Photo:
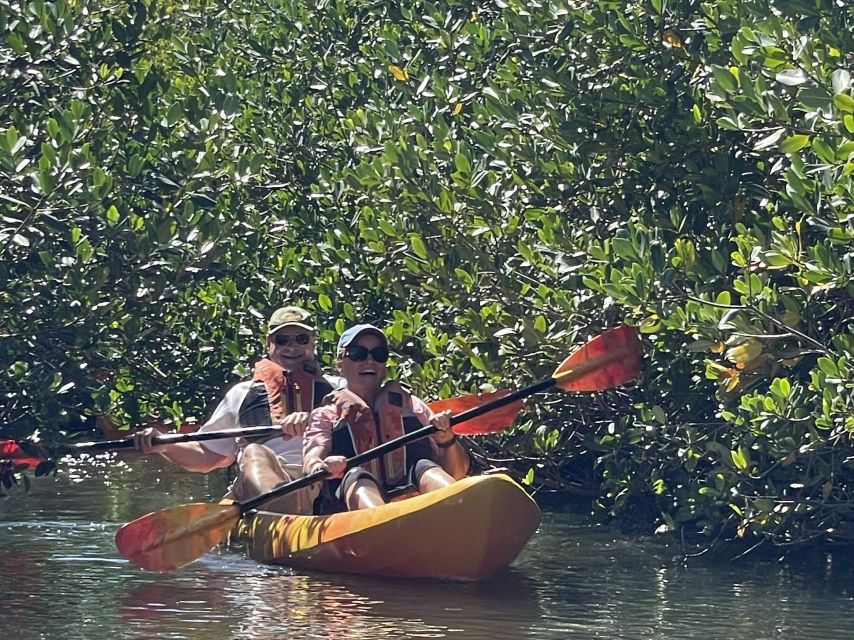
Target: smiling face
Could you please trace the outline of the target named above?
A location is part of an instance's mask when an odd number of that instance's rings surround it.
[[[358,335],[345,350],[338,364],[342,375],[347,380],[347,388],[371,404],[382,384],[387,372],[387,366],[385,362],[377,362],[370,353],[365,360],[356,361],[346,356],[350,349],[355,346],[362,347],[368,350],[387,346],[386,342],[379,336],[373,333],[366,332]]]
[[[267,337],[266,345],[267,345],[268,358],[286,370],[296,370],[304,363],[313,361],[315,348],[315,336],[313,332],[301,327],[290,325],[286,325]]]

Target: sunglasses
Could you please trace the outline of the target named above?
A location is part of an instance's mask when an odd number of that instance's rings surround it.
[[[278,334],[273,337],[274,343],[278,346],[286,346],[292,338],[299,345],[307,345],[310,340],[310,335],[302,333],[294,335]]]
[[[348,347],[345,354],[348,359],[355,362],[365,361],[370,355],[375,362],[384,363],[388,360],[390,354],[388,349],[384,346],[379,346],[369,350],[365,347],[360,345],[353,345]]]

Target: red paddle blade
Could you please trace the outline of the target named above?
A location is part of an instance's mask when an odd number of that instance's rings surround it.
[[[577,392],[600,391],[625,384],[635,378],[640,373],[642,350],[636,328],[624,325],[606,331],[594,338],[563,361],[553,374],[557,386],[563,390]]]
[[[522,401],[519,400],[480,416],[466,421],[453,426],[453,431],[459,435],[481,435],[499,432],[508,428],[515,420],[522,408]],[[428,405],[435,413],[450,409],[453,414],[461,413],[507,395],[510,391],[505,389],[490,393],[466,395],[454,397],[429,403]]]
[[[133,563],[147,570],[160,572],[169,571],[185,565],[197,559],[217,545],[229,531],[240,520],[240,510],[238,506],[203,503],[194,503],[178,506],[145,515],[119,528],[115,538],[117,548],[121,555]]]
[[[39,463],[43,461],[43,458],[36,457],[26,451],[16,442],[12,440],[4,439],[0,441],[0,465],[4,464],[9,464],[14,468],[23,470],[26,469],[35,468]]]

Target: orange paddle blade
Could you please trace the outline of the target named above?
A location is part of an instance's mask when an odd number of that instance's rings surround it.
[[[117,548],[121,555],[133,563],[147,570],[160,572],[169,571],[185,565],[197,559],[217,545],[239,520],[241,515],[239,506],[202,503],[193,503],[178,506],[145,515],[119,528],[115,538]]]
[[[622,385],[634,379],[640,372],[642,350],[636,328],[624,325],[606,331],[590,341],[563,361],[553,374],[557,386],[563,390],[579,392],[598,391]]]
[[[499,432],[508,428],[515,420],[522,408],[522,401],[519,400],[480,416],[453,426],[453,431],[459,435],[481,435]],[[509,394],[509,390],[504,389],[490,393],[465,395],[432,402],[428,405],[435,413],[449,409],[454,415],[479,406]]]

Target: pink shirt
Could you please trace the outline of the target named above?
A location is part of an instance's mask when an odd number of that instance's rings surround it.
[[[325,450],[330,451],[332,445],[333,427],[339,418],[339,409],[335,404],[324,406],[316,409],[311,412],[309,424],[303,436],[304,453],[319,445]],[[413,413],[422,425],[426,426],[434,416],[434,412],[418,397],[410,395]]]

